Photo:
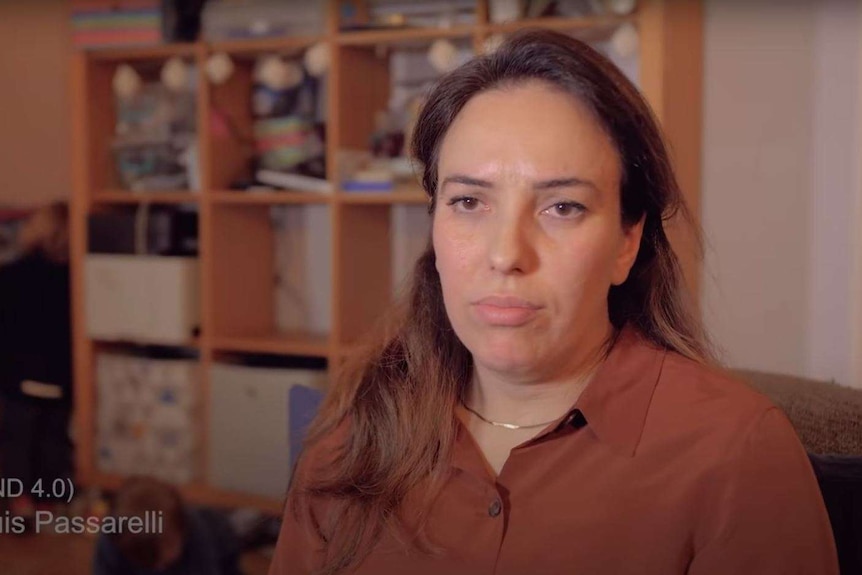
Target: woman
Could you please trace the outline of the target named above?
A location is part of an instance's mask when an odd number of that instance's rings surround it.
[[[413,135],[413,155],[424,164],[423,185],[429,196],[433,221],[431,246],[417,264],[409,304],[355,367],[345,369],[314,423],[290,488],[281,534],[271,573],[535,573],[740,574],[838,573],[828,518],[805,453],[786,418],[763,397],[722,374],[712,359],[703,329],[686,300],[678,263],[663,229],[663,220],[685,209],[657,126],[640,94],[612,64],[584,44],[557,33],[534,31],[517,35],[492,54],[477,58],[443,78],[428,98]]]

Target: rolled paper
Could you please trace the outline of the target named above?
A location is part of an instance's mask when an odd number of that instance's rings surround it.
[[[453,69],[457,66],[457,49],[450,41],[443,39],[435,41],[429,49],[428,56],[428,60],[435,69],[441,73],[445,73]]]
[[[112,81],[112,86],[115,94],[122,99],[129,99],[133,97],[140,91],[142,83],[141,78],[137,72],[132,67],[127,64],[121,64],[115,72]]]
[[[175,92],[179,92],[188,88],[189,84],[189,69],[187,64],[179,57],[172,57],[163,66],[161,72],[161,81],[168,89]]]
[[[223,52],[218,52],[209,57],[205,65],[205,72],[210,82],[215,85],[220,85],[225,83],[232,75],[235,69],[235,66],[230,56]]]
[[[625,23],[616,30],[610,40],[611,47],[615,54],[621,58],[627,58],[632,56],[637,53],[639,41],[639,35],[637,29],[630,23]]]
[[[305,52],[303,61],[305,68],[310,75],[314,77],[319,77],[326,73],[329,68],[330,62],[330,56],[328,44],[320,42],[311,47]]]

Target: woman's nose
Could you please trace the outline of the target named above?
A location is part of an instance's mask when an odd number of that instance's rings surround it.
[[[529,223],[524,215],[518,214],[497,218],[493,223],[490,232],[489,258],[492,269],[502,273],[527,273],[535,266],[537,259],[534,245],[533,232]]]

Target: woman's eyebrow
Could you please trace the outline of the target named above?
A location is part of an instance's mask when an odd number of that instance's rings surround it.
[[[594,192],[598,191],[597,186],[589,180],[577,177],[563,177],[537,181],[533,183],[533,189],[539,191],[561,188],[580,187],[586,188]],[[485,188],[489,189],[494,187],[493,182],[461,174],[453,174],[444,178],[441,183],[441,189],[450,183],[455,183],[469,186]]]
[[[455,174],[445,177],[441,184],[441,188],[446,186],[449,183],[456,183],[470,186],[486,188],[492,188],[493,184],[492,182],[460,174]]]
[[[585,187],[598,192],[597,186],[591,181],[576,177],[566,177],[564,178],[557,178],[535,182],[532,189],[539,190],[543,190],[559,188],[576,187]]]

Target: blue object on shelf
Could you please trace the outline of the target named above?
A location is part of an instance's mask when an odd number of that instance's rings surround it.
[[[325,394],[320,390],[303,385],[295,385],[290,388],[288,395],[288,428],[290,464],[290,469],[293,469],[302,447],[303,442],[308,427],[316,415]]]
[[[342,183],[342,190],[346,192],[383,192],[392,191],[394,186],[392,182],[368,182],[346,181]]]

